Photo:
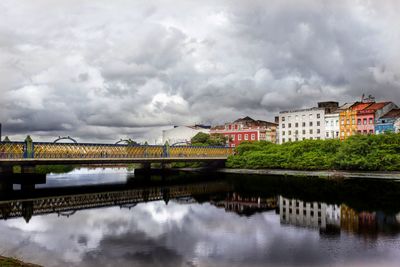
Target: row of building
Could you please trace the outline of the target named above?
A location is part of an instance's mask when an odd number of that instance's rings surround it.
[[[343,140],[355,134],[379,134],[390,131],[400,133],[400,110],[398,106],[392,102],[377,102],[371,97],[359,101],[341,105],[337,102],[332,101],[326,102],[319,102],[316,107],[295,110],[281,111],[274,122],[255,120],[249,117],[245,117],[225,124],[212,127],[203,125],[187,126],[179,126],[169,130],[163,131],[163,144],[167,141],[171,144],[178,143],[185,143],[190,142],[190,139],[199,132],[211,134],[221,134],[228,138],[227,145],[234,147],[245,141],[258,141],[263,140],[281,144],[287,142],[291,142],[305,140],[338,139]]]

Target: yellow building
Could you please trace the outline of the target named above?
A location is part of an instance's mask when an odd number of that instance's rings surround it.
[[[354,102],[356,103],[352,103],[346,104],[339,108],[340,110],[339,121],[340,119],[340,140],[344,140],[348,138],[348,137],[356,134],[358,129],[357,118],[358,111],[362,110],[367,107],[371,105],[371,102]]]
[[[357,131],[357,119],[357,111],[351,110],[352,109],[347,109],[347,110],[340,112],[340,118],[339,116],[340,124],[340,140],[344,140],[350,136],[355,134]]]

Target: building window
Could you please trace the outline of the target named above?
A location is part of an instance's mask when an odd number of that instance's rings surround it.
[[[288,134],[289,135],[291,135],[291,131],[289,129]]]
[[[242,134],[238,134],[238,140],[242,140]]]
[[[326,137],[329,138],[329,132],[326,132]]]
[[[318,112],[317,116],[318,120],[320,118],[320,114]]]
[[[313,114],[309,114],[309,119],[312,119],[313,118]]]
[[[347,119],[346,121],[348,126],[350,123],[350,119]]]
[[[282,121],[285,121],[285,117],[282,117]]]
[[[361,125],[361,119],[358,119],[357,122],[358,125]]]
[[[306,125],[305,121],[304,123],[303,121],[302,126],[305,127]]]
[[[363,124],[366,125],[367,123],[367,119],[365,117],[363,120]]]
[[[235,125],[235,129],[237,130],[238,129],[238,125]]]
[[[320,129],[317,129],[317,134],[320,134]]]
[[[298,121],[298,115],[295,116],[295,121]]]
[[[317,121],[317,126],[320,126],[320,121]]]
[[[371,118],[369,118],[369,124],[373,124],[373,119]]]
[[[299,131],[298,133],[298,130],[295,130],[295,135],[298,135]]]
[[[288,142],[291,142],[291,138],[288,138]]]
[[[312,127],[313,126],[313,122],[309,122],[309,126]]]
[[[306,134],[306,130],[302,130],[302,133],[305,134]]]
[[[285,131],[282,131],[282,136],[285,136]]]
[[[235,141],[235,135],[231,135],[231,140],[234,141]]]
[[[291,123],[288,123],[288,128],[291,128]]]
[[[369,130],[369,134],[373,134],[374,131],[373,130]]]
[[[229,124],[228,129],[231,130],[232,128],[231,124],[230,126]]]
[[[311,128],[309,131],[310,134],[313,134],[313,130]]]
[[[251,134],[251,140],[255,140],[255,134]]]
[[[300,125],[297,123],[295,123],[295,127],[298,127]]]
[[[285,128],[285,124],[282,124],[282,128]]]
[[[344,119],[342,119],[341,122],[342,125],[344,125]]]
[[[353,117],[352,122],[352,124],[355,125],[355,119]]]
[[[285,138],[282,138],[282,143],[285,143]]]
[[[248,140],[248,134],[245,134],[244,136],[244,140]]]

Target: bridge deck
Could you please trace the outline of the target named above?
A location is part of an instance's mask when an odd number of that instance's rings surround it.
[[[15,165],[38,165],[69,164],[114,164],[147,163],[161,163],[184,162],[205,162],[226,161],[227,157],[226,156],[220,157],[209,157],[168,157],[162,158],[158,157],[138,158],[52,158],[32,158],[10,159],[0,159],[0,166]]]

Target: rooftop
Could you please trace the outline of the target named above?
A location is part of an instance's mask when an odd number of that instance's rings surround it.
[[[400,118],[400,109],[393,109],[387,113],[380,118]]]

